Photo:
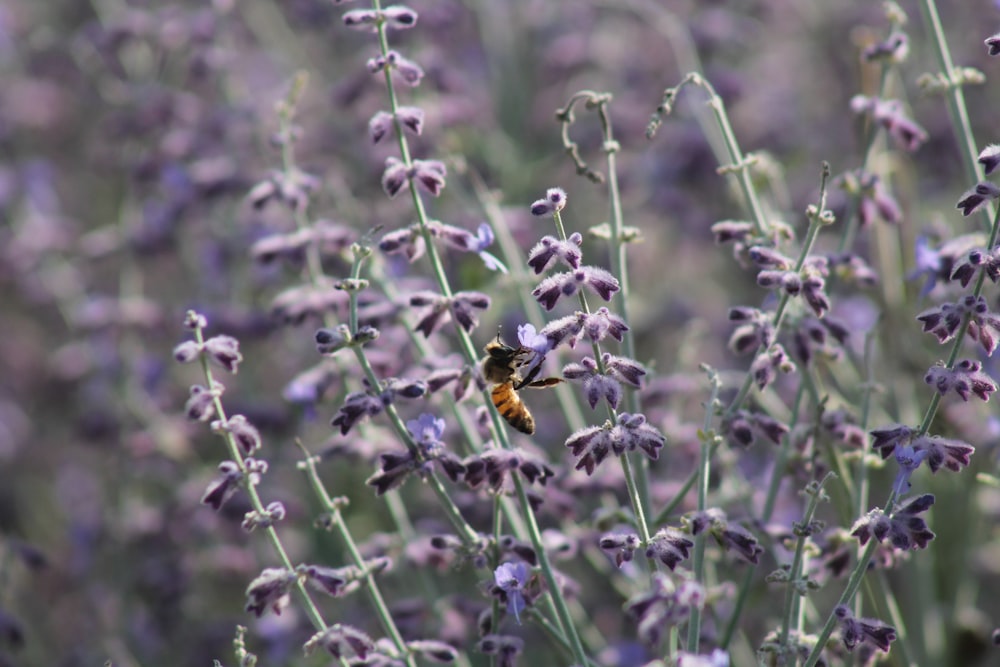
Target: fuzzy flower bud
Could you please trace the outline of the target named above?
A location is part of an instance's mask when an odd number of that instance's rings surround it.
[[[544,236],[530,251],[527,262],[536,274],[540,274],[552,267],[558,260],[570,268],[575,269],[579,268],[582,255],[580,248],[582,244],[582,235],[578,232],[572,234],[565,242],[550,235]]]
[[[989,181],[983,181],[964,193],[955,207],[962,210],[963,216],[969,216],[987,202],[997,199],[1000,195],[1000,187]]]
[[[532,214],[539,217],[544,216],[551,215],[562,210],[566,204],[566,192],[560,188],[551,188],[546,191],[546,196],[542,199],[537,200],[533,202],[530,209]]]
[[[986,176],[992,174],[1000,164],[1000,144],[991,144],[982,150],[978,157],[978,162],[983,165]]]

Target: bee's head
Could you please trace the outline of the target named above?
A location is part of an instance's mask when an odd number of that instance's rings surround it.
[[[519,350],[506,344],[501,337],[500,331],[498,326],[498,331],[496,337],[485,346],[484,351],[492,358],[505,361],[513,359],[518,354]]]
[[[484,351],[492,357],[501,357],[509,355],[513,349],[504,342],[501,337],[501,329],[498,325],[497,336],[485,346]]]

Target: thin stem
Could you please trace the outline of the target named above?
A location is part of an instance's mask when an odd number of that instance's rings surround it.
[[[321,500],[331,519],[331,523],[345,544],[353,562],[359,566],[364,573],[364,584],[384,630],[392,641],[397,651],[406,656],[407,664],[412,667],[416,667],[415,657],[407,650],[406,644],[392,617],[391,613],[372,574],[364,567],[365,560],[345,522],[340,508],[345,501],[336,501],[331,498],[319,477],[314,458],[301,442],[297,442],[304,454],[304,459],[300,466],[304,468],[315,493]]]
[[[849,605],[861,583],[868,569],[868,564],[879,542],[874,538],[870,539],[851,573],[847,584],[834,608],[844,605]],[[813,649],[804,663],[804,667],[815,667],[825,646],[835,627],[837,618],[832,610],[817,639]],[[895,501],[895,489],[891,493],[884,507],[891,508]]]
[[[783,619],[780,641],[782,646],[789,650],[789,638],[794,619],[797,615],[798,605],[794,604],[796,595],[803,595],[806,591],[805,582],[799,581],[803,568],[803,562],[805,555],[805,546],[813,530],[812,523],[820,501],[826,498],[823,488],[828,480],[835,475],[829,471],[819,483],[811,483],[807,488],[810,499],[805,513],[801,522],[795,526],[798,537],[786,584],[785,611]]]
[[[705,406],[705,415],[702,431],[699,435],[700,443],[700,455],[698,485],[698,512],[706,511],[712,448],[721,440],[711,429],[722,382],[715,371],[709,371],[709,381],[711,385],[711,395]],[[704,560],[706,533],[703,531],[696,536],[692,565],[695,581],[703,584],[705,564]],[[697,653],[700,640],[701,622],[701,609],[693,605],[688,626],[687,652]]]
[[[526,526],[530,540],[538,556],[540,568],[556,607],[559,620],[571,643],[575,660],[582,665],[586,660],[586,655],[563,594],[559,587],[532,509],[519,476],[515,472],[512,476],[519,505],[526,520]],[[453,294],[438,251],[430,232],[426,210],[416,187],[411,183],[409,190],[434,277],[443,296],[449,300]],[[391,112],[394,118],[395,131],[402,161],[408,168],[413,164],[407,140],[397,114],[398,103],[390,68],[386,68],[384,74]],[[477,354],[468,332],[459,326],[454,328],[464,356],[470,365],[477,365]],[[505,427],[497,410],[493,408],[489,412],[496,440],[504,449],[512,449]],[[377,24],[377,36],[382,56],[387,57],[389,49],[385,24],[380,20]],[[386,409],[395,430],[401,435],[394,412]],[[492,405],[488,387],[482,391],[485,404]],[[373,0],[373,9],[380,11],[380,0]],[[443,503],[447,495],[442,488],[438,493]]]
[[[920,8],[925,22],[930,29],[931,41],[935,48],[935,54],[942,74],[949,83],[944,92],[957,143],[960,147],[963,167],[967,181],[971,185],[982,181],[982,171],[977,161],[978,153],[964,98],[962,86],[956,81],[956,72],[937,9],[935,0],[921,0]],[[985,229],[989,229],[991,222],[996,218],[996,212],[992,203],[982,208],[981,218]]]
[[[747,208],[756,233],[761,236],[766,235],[770,227],[765,218],[756,190],[749,173],[749,168],[752,163],[743,154],[729,121],[724,102],[709,81],[698,72],[689,72],[676,87],[667,89],[649,130],[646,135],[650,137],[660,117],[670,113],[680,91],[687,85],[693,85],[706,91],[709,96],[708,106],[713,111],[727,151],[730,164],[722,167],[728,173],[735,173]]]
[[[609,202],[609,233],[610,257],[612,273],[618,278],[620,288],[616,298],[619,314],[625,322],[630,322],[627,296],[631,295],[626,247],[628,242],[624,224],[618,179],[616,155],[620,147],[615,139],[610,113],[611,95],[587,90],[576,93],[565,107],[556,113],[562,125],[562,135],[565,148],[576,160],[580,160],[576,144],[569,140],[569,127],[574,121],[573,110],[577,102],[582,100],[586,109],[595,109],[599,119],[603,136],[603,151],[606,155],[608,196]],[[639,455],[637,468],[623,462],[631,501],[638,518],[644,543],[648,537],[644,508],[649,506],[648,459]],[[624,396],[626,410],[631,414],[637,414],[642,410],[639,392],[631,391]],[[623,352],[629,359],[637,359],[633,330],[629,328],[623,336]],[[632,454],[626,453],[621,458],[632,458]],[[582,163],[578,162],[578,172]]]
[[[965,313],[962,322],[955,335],[951,351],[945,365],[946,369],[954,369],[959,354],[971,321],[970,313]],[[941,396],[940,392],[935,392],[918,430],[918,436],[927,433],[939,407]],[[998,234],[1000,230],[1000,208],[993,216],[991,232],[987,248],[992,248],[997,244]],[[986,274],[985,270],[980,270],[972,295],[975,299],[981,296],[985,282]]]
[[[252,481],[241,449],[232,433],[224,429],[220,429],[220,433],[225,440],[231,460],[236,463],[246,481],[243,487],[246,491],[253,509],[261,515],[268,513],[257,491],[256,484]],[[219,385],[215,380],[207,355],[201,354],[200,362],[208,390],[213,392],[213,406],[220,423],[224,424],[229,421],[219,393],[214,390]],[[303,602],[307,616],[318,631],[326,630],[327,625],[307,589],[302,578],[296,578],[296,588]],[[290,572],[294,572],[295,568],[290,559],[276,530],[272,524],[262,529],[277,554],[282,565]],[[194,329],[195,338],[199,346],[204,347],[204,334],[200,326]]]
[[[775,458],[773,469],[763,511],[759,520],[761,525],[767,525],[771,519],[782,479],[784,479],[784,469],[792,448],[793,434],[798,424],[798,419],[802,402],[806,394],[805,384],[800,384],[794,399],[788,431],[782,439],[782,444]],[[727,648],[734,635],[746,601],[749,593],[755,570],[751,568],[747,568],[739,589],[733,611],[720,638],[719,647]]]
[[[810,253],[821,228],[832,221],[832,217],[826,209],[827,191],[830,175],[830,165],[824,161],[821,176],[821,186],[818,208],[811,207],[807,212],[810,222],[800,253],[794,268],[796,274],[801,271]],[[737,394],[727,408],[723,417],[723,421],[731,416],[741,407],[743,402],[749,394],[753,384],[753,376],[748,372]],[[787,292],[783,292],[780,298],[772,319],[772,325],[774,330],[772,338],[777,338],[781,328],[786,310],[791,297]]]

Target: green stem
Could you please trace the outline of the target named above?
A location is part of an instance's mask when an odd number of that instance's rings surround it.
[[[802,402],[806,392],[804,384],[800,384],[795,397],[791,413],[791,419],[789,423],[789,430],[784,437],[780,448],[776,456],[763,511],[760,517],[760,525],[766,525],[771,519],[782,479],[784,479],[784,468],[792,447],[792,436],[797,426]],[[728,647],[733,637],[747,599],[755,571],[753,568],[747,568],[739,589],[733,611],[719,642],[719,646],[724,649]]]
[[[384,631],[392,641],[397,651],[402,655],[406,655],[407,664],[411,667],[416,667],[415,658],[408,650],[404,639],[393,620],[391,613],[373,576],[364,565],[366,561],[357,546],[340,510],[341,504],[331,498],[319,477],[315,464],[315,459],[302,444],[298,443],[304,454],[304,467],[314,491],[321,500],[332,520],[332,524],[343,541],[354,563],[360,567],[364,573],[364,584]]]
[[[878,545],[878,540],[870,539],[851,573],[847,584],[834,609],[842,605],[849,605],[861,583],[868,568],[868,564]],[[815,645],[804,663],[804,667],[815,667],[826,643],[833,632],[837,621],[836,615],[831,611],[829,616],[818,637]],[[895,502],[895,491],[892,491],[885,505],[887,509],[892,507]]]
[[[835,474],[829,471],[821,481],[815,484],[810,484],[810,500],[802,520],[798,527],[798,537],[786,584],[785,609],[782,626],[780,641],[787,653],[791,652],[789,645],[789,639],[794,619],[797,615],[798,605],[795,604],[795,595],[805,595],[804,581],[800,584],[799,579],[801,575],[806,544],[811,533],[811,525],[820,501],[825,497],[823,490],[824,485]]]
[[[982,172],[977,162],[978,154],[974,137],[966,106],[962,87],[955,82],[955,69],[937,9],[935,0],[921,0],[920,8],[925,22],[930,29],[931,41],[935,48],[935,55],[942,73],[950,84],[944,92],[957,143],[961,150],[962,163],[967,181],[970,185],[982,181]],[[985,230],[996,217],[994,205],[983,206],[981,216]]]
[[[715,415],[719,392],[721,388],[721,381],[715,371],[710,371],[711,395],[705,406],[704,422],[700,436],[700,453],[697,508],[698,512],[704,512],[707,507],[707,501],[712,449],[720,439],[711,429],[712,422]],[[704,560],[706,533],[703,531],[696,536],[692,565],[694,581],[704,584]],[[696,606],[692,606],[688,627],[687,652],[697,653],[700,640],[701,618],[701,609]]]
[[[525,517],[530,540],[539,558],[539,566],[548,585],[560,620],[572,646],[575,660],[582,665],[586,660],[586,655],[569,611],[565,598],[557,584],[552,566],[544,546],[534,513],[520,478],[515,472],[512,476],[519,505]],[[436,246],[430,232],[426,210],[416,187],[411,183],[409,190],[434,277],[443,296],[450,299],[453,294]],[[390,68],[386,68],[384,74],[401,160],[408,168],[413,164],[407,140],[396,113],[399,107]],[[454,327],[464,356],[470,365],[477,365],[477,354],[468,332],[461,327]],[[505,449],[513,449],[498,411],[494,408],[489,411],[496,441]],[[386,57],[389,51],[387,36],[384,21],[377,22],[377,36],[382,56]],[[488,388],[483,389],[484,404],[492,405]],[[377,12],[381,10],[380,0],[373,0],[373,7]],[[442,489],[439,495],[443,502],[447,495]],[[395,411],[386,410],[392,421]],[[399,434],[399,426],[394,422],[393,426]]]
[[[742,152],[729,121],[724,102],[710,82],[697,72],[689,72],[678,85],[665,91],[663,101],[657,111],[659,115],[669,113],[677,96],[685,86],[692,85],[702,88],[709,96],[708,107],[712,110],[722,135],[730,163],[722,166],[729,172],[736,174],[738,183],[756,233],[765,237],[770,227],[765,218],[756,190],[749,173],[750,164]]]
[[[224,430],[220,430],[228,448],[230,459],[237,464],[246,482],[243,487],[246,491],[253,509],[263,516],[267,511],[257,491],[256,485],[251,481],[242,451],[231,432]],[[215,392],[216,385],[207,354],[201,354],[200,361],[208,390],[213,392],[213,405],[219,421],[224,424],[229,421],[220,395]],[[323,631],[328,627],[301,578],[296,579],[296,588],[303,602],[307,616],[318,631]],[[295,568],[290,559],[276,530],[272,524],[263,529],[265,534],[277,554],[282,565],[290,572],[294,572]],[[199,327],[194,330],[195,338],[200,347],[205,343],[203,330]]]
[[[820,230],[825,225],[830,221],[825,206],[827,198],[827,190],[830,174],[830,168],[828,163],[824,162],[821,177],[821,185],[819,201],[819,206],[815,209],[810,209],[809,215],[810,223],[798,258],[795,265],[794,272],[800,272],[811,251]],[[741,407],[743,402],[749,394],[753,384],[753,375],[748,372],[736,396],[727,408],[723,417],[724,420],[730,417]],[[792,297],[786,292],[782,292],[772,320],[772,325],[774,330],[773,339],[777,339],[787,307]]]
[[[970,314],[966,313],[955,336],[951,351],[945,365],[946,369],[953,369],[955,365],[971,321]],[[941,393],[935,392],[919,428],[917,436],[927,433],[934,418],[941,399]],[[987,248],[992,248],[997,244],[998,234],[1000,230],[1000,208],[993,215],[991,232]],[[981,296],[987,273],[980,269],[972,295],[975,299]]]
[[[647,518],[634,471],[630,461],[626,461],[629,457],[627,452],[620,455],[633,512],[635,516],[643,545],[648,545],[650,537]],[[598,373],[604,375],[606,371],[600,344],[593,340],[591,344]],[[553,212],[553,218],[560,240],[566,241],[568,237],[559,210]],[[585,295],[581,289],[578,293],[581,311],[589,315],[591,311]],[[607,410],[609,418],[612,424],[617,423],[618,413],[616,409],[607,403]]]

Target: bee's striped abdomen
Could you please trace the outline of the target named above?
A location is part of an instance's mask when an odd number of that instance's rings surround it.
[[[534,434],[534,419],[513,387],[511,382],[498,384],[492,389],[491,396],[493,404],[510,425],[522,432],[529,435]]]

